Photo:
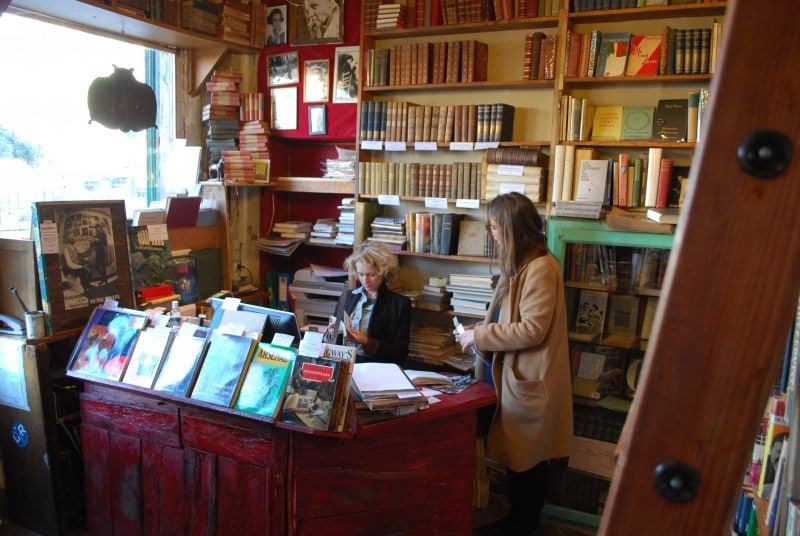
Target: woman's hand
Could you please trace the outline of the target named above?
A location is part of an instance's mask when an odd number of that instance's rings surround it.
[[[462,352],[469,353],[474,347],[475,342],[474,337],[474,328],[471,326],[465,327],[464,331],[460,333],[456,330],[454,330],[454,334],[456,341],[460,344],[462,348]]]
[[[357,330],[351,327],[346,328],[348,339],[357,343],[361,345],[366,345],[368,341],[368,336]]]

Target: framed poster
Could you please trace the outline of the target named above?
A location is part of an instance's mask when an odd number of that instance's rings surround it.
[[[271,128],[277,130],[292,130],[297,129],[297,87],[289,87],[285,88],[276,88],[271,90],[271,100],[272,104],[271,117],[272,121]]]
[[[304,91],[303,102],[328,102],[329,98],[329,60],[324,59],[322,60],[309,60],[304,62],[304,74],[303,83]]]
[[[359,59],[360,55],[358,46],[351,47],[336,47],[335,52],[335,63],[333,103],[353,103],[357,102],[359,82]]]
[[[105,303],[106,299],[113,299],[122,307],[133,307],[134,303],[126,233],[126,214],[124,201],[119,200],[103,201],[76,201],[34,202],[33,207],[34,234],[42,302],[50,335],[63,330],[83,327],[94,308]]]
[[[308,107],[308,125],[310,135],[321,135],[326,134],[326,109],[325,105],[313,105]]]
[[[344,29],[344,0],[301,0],[289,4],[290,32],[290,45],[310,45],[330,43],[343,43]]]
[[[279,86],[299,83],[298,51],[293,51],[280,54],[267,56],[268,78],[268,86]]]
[[[267,15],[267,23],[268,31],[265,45],[278,45],[287,43],[286,25],[287,13],[287,5],[281,5],[279,6],[270,6]]]

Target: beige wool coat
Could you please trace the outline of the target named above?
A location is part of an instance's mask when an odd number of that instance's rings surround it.
[[[544,460],[569,456],[572,447],[573,411],[567,323],[563,281],[559,266],[552,255],[548,254],[531,261],[511,280],[507,297],[502,303],[492,303],[485,321],[475,327],[475,344],[481,352],[494,352],[495,356],[492,366],[492,377],[497,391],[497,402],[487,438],[487,455],[515,472],[525,471]],[[489,316],[496,306],[500,308],[498,322],[492,323]]]

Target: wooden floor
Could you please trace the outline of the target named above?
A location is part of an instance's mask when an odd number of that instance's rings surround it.
[[[489,505],[485,508],[474,508],[473,513],[473,526],[475,530],[474,534],[477,534],[477,529],[505,516],[508,508],[507,496],[501,493],[491,491]],[[568,526],[548,519],[544,519],[544,536],[585,536],[594,534],[593,532]],[[0,536],[40,536],[39,534],[22,527],[10,523],[0,524]],[[68,536],[89,536],[88,532],[84,530],[71,531]]]

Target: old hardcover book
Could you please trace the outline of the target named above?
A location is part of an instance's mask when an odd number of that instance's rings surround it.
[[[621,76],[625,75],[629,51],[631,34],[627,32],[603,32],[598,50],[597,65],[597,72],[596,76],[609,77]]]
[[[661,35],[632,35],[631,37],[628,61],[625,74],[628,76],[650,76],[658,74],[661,52],[661,46],[662,40]]]
[[[152,389],[167,392],[181,396],[187,396],[205,349],[207,339],[210,334],[210,328],[184,323],[179,329],[165,355],[160,369],[157,374]]]
[[[653,132],[653,138],[662,141],[686,141],[688,128],[688,98],[684,99],[660,99],[656,108]]]
[[[247,367],[242,385],[233,407],[238,410],[273,418],[277,416],[284,398],[287,384],[296,356],[296,349],[274,345],[264,342],[260,342],[254,351]]]
[[[127,228],[130,257],[130,265],[132,277],[132,283],[134,290],[152,287],[162,284],[169,279],[168,260],[170,256],[170,249],[169,240],[151,240],[147,225],[131,226]]]
[[[196,224],[202,199],[200,196],[186,196],[184,197],[168,197],[166,203],[166,223],[168,228],[194,227]]]
[[[248,336],[234,335],[218,331],[214,331],[210,336],[207,350],[201,363],[197,378],[191,390],[190,398],[227,407],[231,407],[243,379],[245,366],[256,344],[256,340]]]
[[[621,137],[624,106],[620,105],[604,105],[595,107],[591,136],[591,141],[619,141]]]
[[[194,257],[190,255],[171,256],[168,261],[168,267],[170,276],[169,281],[172,285],[175,293],[180,295],[180,300],[181,304],[193,303],[200,299],[199,282],[197,267]]]
[[[575,201],[604,202],[607,185],[607,177],[609,166],[608,160],[602,159],[589,159],[580,161],[580,166],[576,189]]]
[[[459,224],[459,235],[457,253],[460,256],[473,256],[482,257],[484,253],[484,244],[487,238],[487,232],[485,222],[478,220],[462,219]]]
[[[442,225],[439,254],[444,255],[450,255],[456,253],[458,248],[459,226],[463,215],[455,213],[446,213],[442,215]]]
[[[655,112],[655,107],[649,106],[625,106],[623,109],[622,125],[620,139],[625,141],[632,140],[648,140],[652,139],[653,131],[653,123]]]

